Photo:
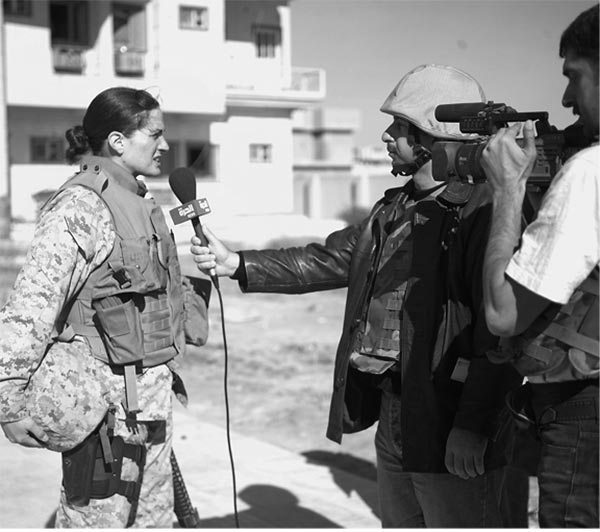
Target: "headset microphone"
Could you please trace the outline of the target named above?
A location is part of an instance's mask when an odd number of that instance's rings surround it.
[[[200,220],[200,216],[207,214],[211,212],[208,202],[205,198],[200,199],[196,199],[196,179],[194,173],[188,168],[182,167],[174,170],[169,177],[169,184],[173,192],[182,204],[182,205],[171,210],[170,214],[174,223],[179,224],[187,221],[191,221],[195,232],[204,247],[208,247],[208,242],[203,232]],[[210,269],[209,274],[214,285],[218,288],[219,284],[215,269]]]

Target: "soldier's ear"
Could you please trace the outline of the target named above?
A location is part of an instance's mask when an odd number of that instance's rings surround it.
[[[107,138],[108,145],[111,150],[115,152],[119,155],[123,154],[125,147],[124,141],[124,137],[123,133],[116,131],[112,131]]]

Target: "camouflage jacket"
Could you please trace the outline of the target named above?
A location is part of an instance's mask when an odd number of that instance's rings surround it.
[[[109,366],[93,357],[88,343],[78,336],[73,342],[54,342],[55,325],[64,305],[76,295],[92,272],[107,259],[116,239],[110,212],[96,193],[81,186],[72,186],[49,202],[43,210],[22,270],[18,274],[14,287],[4,307],[0,311],[0,422],[16,421],[30,415],[27,406],[28,389],[41,373],[46,386],[61,386],[66,389],[88,389],[90,397],[104,396],[108,402],[119,402],[123,391],[123,377],[113,374]],[[170,393],[170,369],[163,366],[153,371],[149,370],[138,376],[139,405],[160,403],[156,398],[161,392]],[[153,419],[164,419],[170,414],[162,408],[147,408],[146,413]],[[107,159],[106,171],[119,171]],[[42,375],[58,376],[44,379]]]

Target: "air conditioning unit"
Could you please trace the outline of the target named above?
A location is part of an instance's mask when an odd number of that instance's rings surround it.
[[[61,46],[61,47],[53,47],[53,63],[55,71],[64,72],[75,72],[82,73],[85,67],[85,57],[82,49]]]
[[[143,75],[145,70],[144,65],[144,58],[145,54],[141,52],[126,51],[124,52],[119,51],[115,53],[115,70],[117,74],[126,75]]]

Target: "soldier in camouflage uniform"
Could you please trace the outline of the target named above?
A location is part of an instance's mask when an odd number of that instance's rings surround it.
[[[28,255],[5,307],[0,312],[0,422],[8,439],[17,444],[63,452],[63,483],[56,521],[57,527],[172,527],[173,493],[171,470],[173,357],[185,348],[183,298],[193,297],[196,308],[206,303],[195,296],[184,296],[175,246],[158,206],[143,197],[145,187],[135,179],[137,175],[156,176],[160,174],[160,157],[168,150],[159,103],[145,91],[119,87],[101,92],[91,103],[82,124],[65,133],[70,145],[66,158],[82,167],[43,208]],[[133,345],[141,345],[141,352],[125,354],[132,359],[119,362],[111,339],[123,334],[111,325],[95,325],[104,305],[117,316],[116,322],[128,322],[120,317],[124,301],[142,327],[133,336]],[[152,306],[161,310],[160,320],[144,309]],[[157,323],[162,325],[161,338],[156,342]],[[114,267],[117,260],[123,260],[121,269]],[[130,252],[136,239],[142,243]],[[205,330],[206,321],[196,324]],[[136,269],[143,273],[136,280]]]

